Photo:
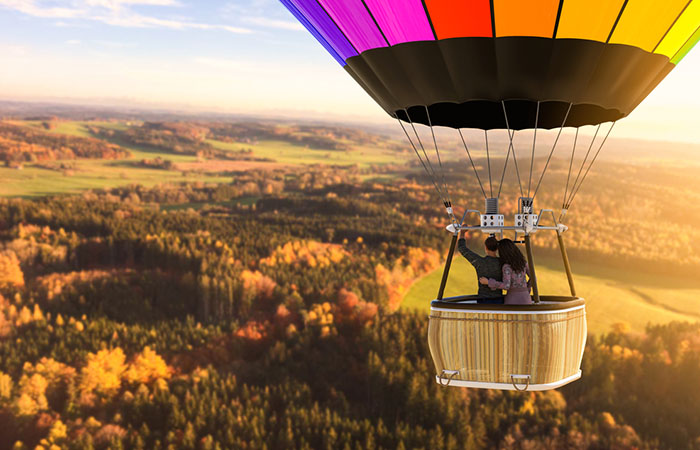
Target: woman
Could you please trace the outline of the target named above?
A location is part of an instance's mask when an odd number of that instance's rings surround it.
[[[530,294],[529,269],[526,261],[522,253],[510,239],[501,239],[498,244],[499,258],[502,270],[502,281],[481,277],[478,281],[482,284],[487,285],[492,289],[503,289],[508,291],[505,297],[505,304],[531,304],[532,300]]]

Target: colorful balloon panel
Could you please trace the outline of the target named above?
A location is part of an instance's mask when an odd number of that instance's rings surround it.
[[[490,0],[466,0],[459,2],[452,0],[425,0],[425,4],[430,17],[438,39],[445,39],[459,37],[493,37]]]
[[[434,40],[434,36],[427,18],[425,14],[421,0],[364,0],[364,2],[379,26],[390,45],[413,41]]]
[[[636,0],[628,2],[620,17],[619,21],[612,34],[609,43],[635,46],[649,52],[653,52],[688,4],[688,0]]]
[[[509,127],[516,129],[537,127],[550,128],[562,126],[563,116],[569,111],[566,126],[578,126],[616,120],[627,116],[664,78],[700,39],[700,0],[283,0],[281,1],[385,111],[399,119],[452,127],[505,128],[503,101],[508,109]]]
[[[602,42],[606,42],[620,13],[625,0],[565,0],[563,4],[556,35],[556,38],[579,39],[584,39]]]
[[[388,44],[364,4],[362,0],[318,0],[318,2],[342,31],[358,52],[363,52],[370,49],[387,46]]]
[[[634,46],[649,52],[662,54],[678,61],[677,54],[690,42],[700,23],[700,0],[529,0],[282,0],[283,4],[303,23],[314,27],[322,45],[331,47],[335,53],[346,59],[368,50],[410,42],[448,39],[462,37],[493,37],[494,28],[497,37],[521,36],[566,39],[581,39]]]
[[[681,48],[674,56],[671,60],[672,64],[676,64],[687,55],[687,54],[700,40],[700,26],[693,35],[686,42]]]
[[[686,7],[682,14],[678,18],[655,50],[656,53],[660,53],[673,58],[689,40],[687,36],[692,36],[696,31],[700,22],[700,1],[694,1]]]
[[[559,0],[531,0],[527,1],[517,0],[493,0],[496,37],[511,36],[526,36],[552,38],[560,2]]]
[[[325,42],[327,42],[344,61],[351,57],[359,55],[357,51],[347,39],[343,33],[316,0],[289,0],[289,2],[281,2],[293,13],[298,12],[304,16],[310,25],[312,25]]]
[[[290,0],[280,0],[283,4],[306,29],[313,37],[317,39],[320,44],[332,55],[334,59],[342,65],[345,65],[345,61],[343,57],[341,57],[335,49],[303,14],[292,4]]]

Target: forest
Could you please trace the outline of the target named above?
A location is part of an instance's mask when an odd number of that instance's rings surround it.
[[[397,309],[411,281],[441,265],[445,241],[434,211],[416,200],[428,189],[409,180],[400,185],[354,182],[351,176],[325,169],[294,177],[250,172],[224,185],[196,184],[149,188],[136,186],[33,200],[7,199],[1,201],[0,406],[0,448],[399,448],[698,448],[700,444],[700,390],[695,389],[700,368],[700,324],[649,325],[644,333],[633,333],[621,324],[603,335],[588,337],[582,380],[558,390],[544,393],[519,393],[440,388],[432,379],[425,315]],[[422,224],[422,233],[400,232],[406,222]],[[199,202],[211,205],[200,209],[176,207]]]
[[[42,161],[67,160],[79,158],[110,159],[126,158],[130,153],[116,145],[94,138],[75,137],[54,134],[38,129],[33,129],[7,122],[0,121],[0,160],[8,165],[26,162]],[[42,122],[47,128],[51,128],[51,122]]]
[[[392,137],[346,127],[240,121],[99,119],[76,122],[41,116],[35,120],[0,122],[11,160],[27,162],[23,171],[0,168],[1,186],[17,182],[16,194],[46,178],[56,185],[75,182],[68,195],[0,195],[0,448],[316,449],[469,448],[531,449],[578,448],[700,449],[700,322],[650,322],[644,329],[631,329],[622,314],[608,331],[588,335],[581,380],[555,391],[522,393],[439,387],[436,382],[427,344],[427,314],[402,307],[407,292],[419,280],[442,267],[449,237],[444,229],[447,219],[431,184],[418,165]],[[699,213],[686,205],[700,203],[696,168],[600,160],[567,219],[566,241],[574,264],[594,264],[601,273],[635,272],[640,278],[666,277],[668,290],[693,286],[700,268]],[[484,206],[464,160],[451,160],[445,173],[457,211]],[[568,160],[552,159],[545,183],[558,188],[566,182]],[[538,233],[533,240],[539,258],[558,255],[554,236]],[[506,179],[501,207],[507,218],[515,212],[514,180]],[[537,198],[537,206],[557,209],[562,201],[559,189],[547,188]],[[209,166],[207,175],[187,172],[187,164]],[[487,161],[477,152],[474,165],[484,173]],[[471,234],[468,244],[478,250],[483,236]],[[154,183],[143,182],[144,170],[158,173]],[[539,157],[532,166],[540,171],[546,161]]]

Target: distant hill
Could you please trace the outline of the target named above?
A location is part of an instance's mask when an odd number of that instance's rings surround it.
[[[124,158],[130,155],[128,151],[114,144],[99,139],[64,135],[52,133],[40,129],[9,122],[0,122],[0,160],[6,163],[13,163],[62,160],[70,160],[78,158],[105,159],[109,160]],[[54,124],[51,120],[44,122],[45,129],[50,129]]]

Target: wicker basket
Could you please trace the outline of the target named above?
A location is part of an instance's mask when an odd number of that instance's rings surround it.
[[[436,381],[443,385],[495,389],[522,390],[542,390],[555,389],[581,377],[580,369],[587,333],[585,313],[585,302],[582,298],[542,296],[540,304],[524,305],[477,304],[475,300],[464,297],[453,298],[432,302],[429,326],[429,346],[437,372]]]

